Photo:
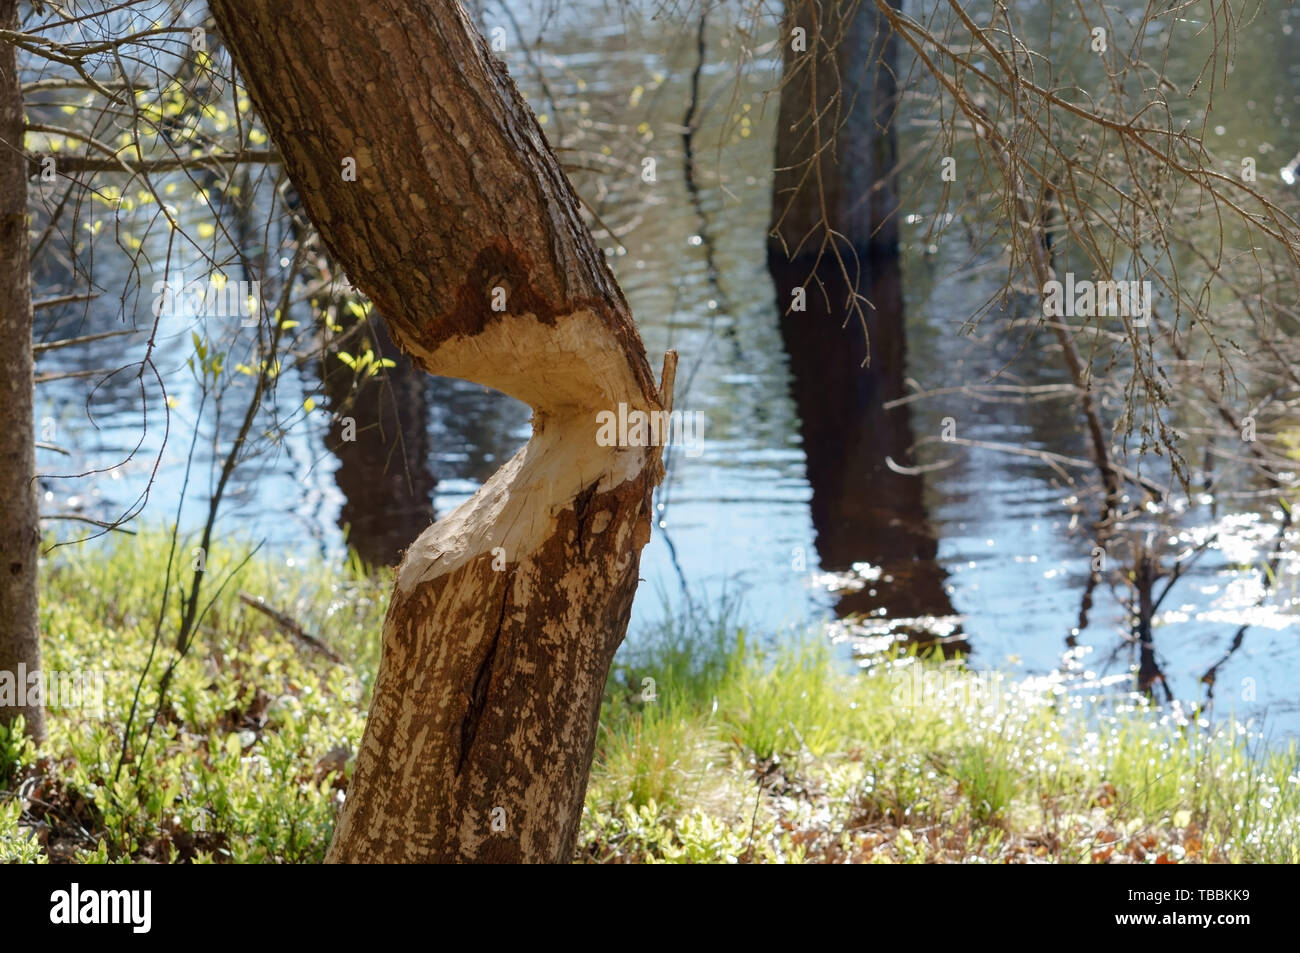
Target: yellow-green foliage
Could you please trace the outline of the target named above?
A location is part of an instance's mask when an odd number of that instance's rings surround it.
[[[180,660],[173,647],[179,618],[175,596],[167,609],[150,675],[143,683],[125,762],[119,772],[123,730],[152,647],[168,553],[168,539],[151,533],[100,551],[57,550],[47,559],[42,584],[43,664],[47,671],[104,672],[104,710],[51,709],[45,755],[53,759],[52,770],[39,781],[40,798],[64,813],[47,819],[60,835],[59,859],[216,859],[244,862],[313,862],[321,859],[331,833],[342,786],[338,774],[359,739],[378,656],[378,636],[388,594],[385,582],[341,577],[337,570],[253,561],[223,591],[205,617],[196,645]],[[236,598],[242,588],[292,616],[353,663],[341,666],[297,644],[264,615]],[[248,550],[234,543],[208,561],[207,599]],[[159,677],[174,662],[166,703],[144,747],[158,702]],[[188,543],[177,558],[189,583]]]

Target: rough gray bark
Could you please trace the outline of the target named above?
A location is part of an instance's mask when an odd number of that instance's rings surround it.
[[[40,538],[34,450],[32,319],[27,203],[27,164],[22,149],[24,137],[22,91],[16,69],[16,48],[0,44],[0,340],[6,343],[0,354],[0,407],[5,415],[0,425],[0,671],[18,677],[20,664],[28,674],[40,671],[37,571]],[[25,716],[28,734],[41,741],[46,733],[43,707],[0,705],[0,722],[8,723],[20,714]],[[17,0],[0,0],[0,27],[16,31],[19,21]]]
[[[662,476],[660,449],[597,446],[595,414],[619,405],[654,412],[671,401],[671,361],[657,389],[624,298],[579,216],[576,198],[531,112],[458,3],[443,0],[213,0],[211,6],[224,40],[326,246],[382,314],[397,344],[428,372],[473,380],[524,400],[534,408],[533,437],[472,499],[422,534],[405,556],[384,628],[383,659],[357,764],[328,859],[332,861],[565,861],[573,855],[607,669],[626,630],[642,546],[650,537],[652,488]],[[340,171],[345,158],[355,159],[356,181],[345,181]]]

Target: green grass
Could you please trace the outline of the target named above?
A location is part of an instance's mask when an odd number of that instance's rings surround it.
[[[1295,747],[1270,747],[1238,726],[1186,727],[1130,698],[1084,698],[1056,679],[1020,684],[977,676],[956,663],[901,656],[850,672],[820,633],[758,637],[736,625],[725,606],[714,618],[675,619],[637,637],[620,653],[610,676],[576,859],[587,862],[1300,862],[1300,768]],[[144,737],[157,706],[158,674],[174,659],[175,603],[171,607],[120,772],[122,730],[150,650],[167,559],[166,540],[155,532],[110,549],[58,549],[48,557],[43,578],[42,613],[46,670],[108,670],[103,718],[82,709],[49,709],[50,740],[38,752],[13,732],[0,731],[0,860],[24,862],[318,862],[324,854],[364,722],[390,582],[320,564],[290,566],[255,557],[212,604],[189,656],[177,663],[168,700],[141,755]],[[346,661],[341,665],[305,648],[237,598],[240,589],[261,597],[330,645]],[[235,541],[209,561],[208,595],[248,552]]]
[[[862,673],[847,673],[819,634],[764,645],[724,621],[668,624],[617,660],[603,714],[583,829],[582,858],[602,862],[680,861],[971,862],[1295,862],[1300,859],[1300,772],[1295,746],[1271,749],[1237,725],[1181,728],[1136,698],[1081,696],[1057,679],[1022,684],[969,672],[960,663],[901,656],[883,660]],[[643,679],[653,679],[657,700],[643,701]]]

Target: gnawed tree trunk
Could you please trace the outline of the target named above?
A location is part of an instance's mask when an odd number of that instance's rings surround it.
[[[16,69],[16,49],[10,44],[0,44],[0,342],[0,407],[5,415],[0,425],[0,678],[12,678],[13,700],[0,696],[0,723],[8,723],[22,714],[29,734],[40,741],[45,737],[44,709],[40,704],[16,704],[20,695],[29,702],[28,685],[16,683],[41,670],[37,584],[37,572],[40,536],[34,454],[32,317],[27,206],[27,164],[23,153],[24,121],[21,84]],[[19,23],[17,0],[0,0],[0,28],[17,31]]]
[[[657,412],[671,401],[671,360],[657,389],[625,301],[579,215],[576,199],[531,112],[458,3],[439,0],[212,0],[218,26],[325,244],[384,316],[397,343],[428,372],[473,380],[526,401],[534,410],[532,439],[474,497],[420,536],[403,560],[383,634],[383,659],[357,764],[328,858],[332,861],[565,861],[573,854],[607,668],[626,631],[642,547],[651,533],[651,490],[663,474],[659,448],[601,447],[596,442],[596,412],[619,407]]]

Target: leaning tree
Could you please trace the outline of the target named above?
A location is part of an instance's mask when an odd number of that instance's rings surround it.
[[[455,0],[213,0],[212,9],[222,36],[326,246],[383,315],[395,340],[427,372],[475,381],[515,397],[533,407],[533,437],[471,500],[428,529],[409,549],[400,568],[383,633],[383,656],[363,741],[329,857],[333,861],[556,861],[567,859],[575,844],[607,671],[627,628],[642,548],[651,534],[651,491],[663,474],[659,448],[601,447],[596,442],[595,414],[604,409],[666,410],[671,400],[673,358],[657,387],[626,302],[579,214],[577,200],[530,109]]]

